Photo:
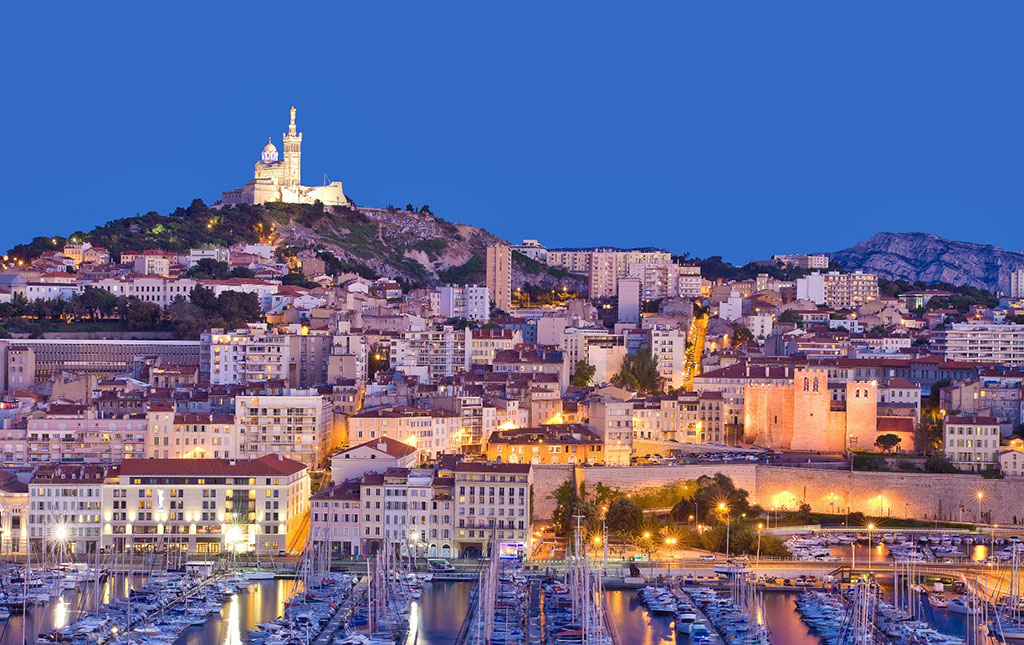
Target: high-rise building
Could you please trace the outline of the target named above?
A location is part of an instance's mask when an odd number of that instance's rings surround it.
[[[487,247],[486,254],[486,286],[496,307],[507,312],[511,309],[512,273],[512,262],[511,247],[504,244],[495,244]]]
[[[640,317],[641,280],[637,278],[619,278],[617,289],[618,300],[617,305],[618,322],[638,324]]]
[[[1024,298],[1024,269],[1018,269],[1010,273],[1010,288],[1009,295],[1013,298]]]
[[[797,298],[807,300],[836,309],[852,309],[879,298],[879,292],[877,275],[858,272],[851,273],[830,272],[825,274],[816,272],[796,280]]]
[[[489,321],[489,288],[476,285],[445,285],[440,288],[440,315],[449,318],[463,318],[467,320],[485,322]]]

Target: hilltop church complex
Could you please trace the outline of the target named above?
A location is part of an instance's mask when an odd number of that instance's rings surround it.
[[[290,113],[290,122],[287,134],[283,134],[283,159],[279,159],[278,150],[269,139],[261,154],[261,159],[255,165],[254,178],[238,189],[222,193],[222,203],[226,205],[241,204],[261,204],[269,202],[280,202],[310,204],[319,201],[328,206],[348,205],[349,201],[344,194],[341,182],[332,182],[323,186],[301,186],[301,153],[302,133],[297,133],[295,119],[296,109],[292,107]]]

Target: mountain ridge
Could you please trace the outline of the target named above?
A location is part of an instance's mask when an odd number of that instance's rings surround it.
[[[921,281],[925,283],[947,283],[993,290],[1008,291],[1011,271],[1024,268],[1024,253],[1008,251],[994,245],[959,241],[921,232],[905,233],[879,232],[869,239],[842,250],[827,253],[830,260],[849,270],[862,270],[890,280]]]

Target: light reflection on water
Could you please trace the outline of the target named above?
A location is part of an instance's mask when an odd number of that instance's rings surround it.
[[[62,596],[57,599],[54,611],[54,619],[53,623],[55,628],[59,629],[65,627],[68,623],[68,604],[66,599]]]
[[[190,628],[177,640],[177,645],[242,645],[247,631],[261,623],[275,619],[283,613],[285,603],[296,585],[294,580],[276,580],[251,584],[248,591],[233,595],[218,614],[213,615],[204,626]],[[407,644],[426,645],[448,645],[453,641],[463,621],[474,582],[432,582],[424,585],[422,598],[412,606],[411,617],[418,629],[410,630]],[[638,603],[635,591],[608,591],[605,595],[609,618],[614,622],[622,643],[645,645],[688,644],[688,636],[675,633],[672,616],[650,616]],[[764,594],[764,617],[770,628],[773,642],[789,645],[816,645],[820,642],[808,630],[795,610],[796,593],[773,592]],[[29,610],[29,643],[34,632],[45,632],[73,620],[73,610],[81,604],[90,606],[89,597],[76,598],[76,593],[70,591],[46,607]],[[21,645],[22,616],[12,616],[0,634],[0,645]],[[961,634],[960,617],[945,611],[935,611],[935,622],[944,631]],[[82,594],[94,598],[98,595],[87,587],[79,587]],[[121,596],[120,583],[114,597]],[[107,598],[109,588],[102,593]]]

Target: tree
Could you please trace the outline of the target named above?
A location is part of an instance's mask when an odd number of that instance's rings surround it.
[[[574,484],[575,478],[571,471],[565,482],[549,496],[557,502],[552,518],[556,534],[567,539],[572,543],[577,525],[577,516],[582,516],[581,526],[588,530],[593,530],[599,522],[599,516],[596,505],[587,501],[586,496],[585,486],[581,484],[578,490]]]
[[[320,286],[319,284],[308,279],[306,276],[299,272],[291,272],[281,277],[282,284],[307,288],[316,288]]]
[[[1015,436],[1024,438],[1024,423],[1023,423],[1015,427],[1012,434]]]
[[[605,514],[605,521],[608,531],[622,537],[633,535],[639,530],[643,522],[643,513],[641,508],[629,498],[619,498],[610,504]]]
[[[737,324],[732,325],[733,336],[731,341],[732,347],[739,347],[754,340],[753,334],[747,327]]]
[[[81,294],[76,296],[76,301],[87,315],[91,318],[97,318],[103,316],[108,316],[112,314],[117,302],[117,296],[104,289],[100,289],[90,286],[86,286]]]
[[[184,275],[184,277],[200,279],[226,279],[229,274],[230,268],[227,263],[210,258],[204,258],[197,261]]]
[[[792,309],[786,309],[778,318],[778,322],[787,323],[801,323],[801,318],[800,313],[796,310]]]
[[[725,523],[724,511],[734,518],[745,514],[750,515],[753,509],[749,502],[749,493],[743,489],[736,488],[731,478],[721,473],[717,473],[713,476],[701,476],[696,481],[696,489],[690,498],[682,500],[672,508],[671,516],[675,522],[684,523],[691,521],[688,516],[693,515],[700,524]]]
[[[129,298],[122,298],[118,306],[118,313],[126,328],[132,331],[151,330],[159,324],[161,317],[160,307],[154,303],[142,301],[134,296]]]
[[[237,266],[232,269],[229,274],[229,278],[248,278],[250,279],[256,277],[253,271],[247,267],[243,266]]]
[[[937,473],[955,473],[960,471],[941,453],[937,452],[929,456],[926,461],[925,466],[926,472]]]
[[[902,439],[898,435],[891,433],[887,433],[878,436],[875,441],[874,445],[885,452],[890,453],[901,443]]]
[[[590,384],[596,372],[596,368],[588,363],[584,360],[578,360],[575,365],[573,377],[571,383],[574,386],[579,386],[583,387]]]
[[[641,393],[652,395],[662,392],[664,380],[658,370],[657,359],[652,353],[650,348],[645,348],[636,354],[625,356],[618,372],[610,379],[615,385],[631,388]]]
[[[636,548],[644,553],[650,559],[656,554],[661,545],[660,534],[664,527],[653,517],[644,518],[644,521],[633,536],[633,543]]]

